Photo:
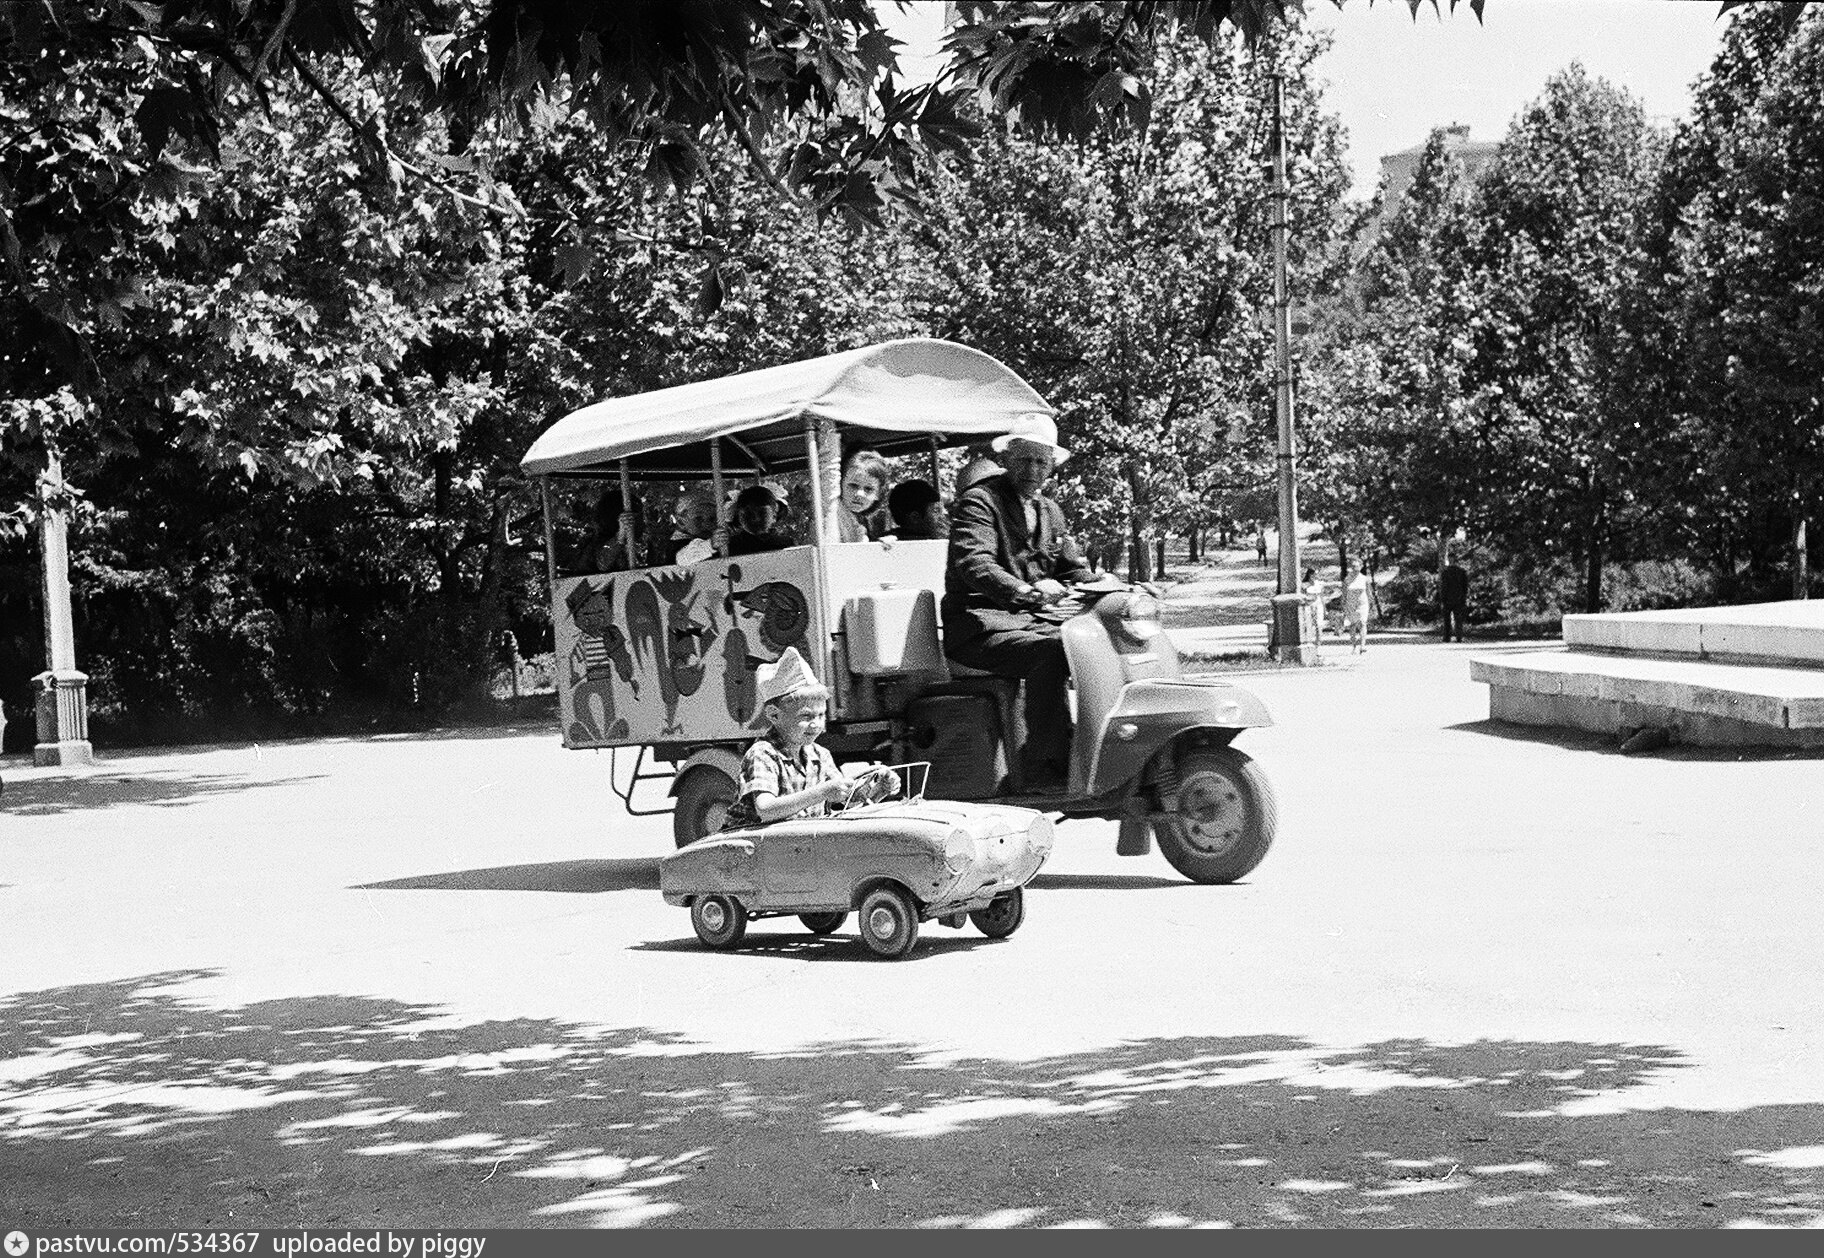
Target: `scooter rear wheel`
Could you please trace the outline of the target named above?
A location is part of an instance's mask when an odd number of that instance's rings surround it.
[[[1195,883],[1230,884],[1253,870],[1263,860],[1276,834],[1277,806],[1272,786],[1259,766],[1243,753],[1227,747],[1203,748],[1183,753],[1178,759],[1178,811],[1154,815],[1154,831],[1162,853],[1175,869]]]

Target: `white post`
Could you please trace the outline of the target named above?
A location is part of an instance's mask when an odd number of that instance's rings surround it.
[[[820,416],[816,421],[818,470],[812,484],[820,486],[822,495],[833,503],[842,493],[842,451],[839,431],[834,421]],[[821,539],[833,543],[841,541],[840,528],[835,511],[824,512],[823,528],[830,531]]]
[[[714,554],[719,558],[727,557],[729,541],[728,525],[726,520],[725,483],[721,442],[720,438],[711,438],[712,486],[716,523],[712,534]]]
[[[1287,281],[1288,190],[1283,101],[1283,76],[1276,71],[1273,76],[1272,237],[1274,259],[1274,311],[1279,529],[1277,591],[1273,600],[1275,655],[1282,662],[1309,664],[1317,662],[1314,644],[1304,631],[1303,600],[1299,595],[1294,405],[1290,347],[1290,303]]]
[[[34,678],[40,687],[37,703],[37,742],[33,759],[38,766],[94,764],[94,755],[88,734],[86,704],[86,675],[76,669],[71,598],[68,576],[67,516],[56,504],[56,496],[63,486],[59,460],[54,452],[48,456],[46,472],[40,481],[40,526],[42,550],[47,670]]]

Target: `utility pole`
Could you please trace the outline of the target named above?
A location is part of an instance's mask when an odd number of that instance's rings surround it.
[[[63,485],[59,460],[54,450],[47,455],[47,469],[40,481],[40,528],[42,551],[45,631],[48,669],[33,678],[40,688],[36,702],[37,743],[33,754],[37,766],[94,764],[94,758],[87,727],[86,675],[76,669],[71,597],[68,575],[67,517],[59,502]]]
[[[1274,258],[1274,323],[1276,402],[1278,438],[1277,468],[1278,490],[1278,565],[1276,594],[1273,600],[1273,644],[1275,657],[1284,663],[1315,664],[1317,656],[1315,627],[1306,625],[1310,614],[1299,586],[1293,385],[1290,350],[1291,326],[1287,277],[1288,191],[1287,187],[1283,75],[1276,70],[1272,77],[1273,109],[1272,154],[1272,235]]]

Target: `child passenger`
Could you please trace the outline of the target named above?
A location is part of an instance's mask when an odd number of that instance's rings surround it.
[[[932,540],[948,536],[948,525],[941,499],[935,486],[923,479],[910,479],[894,485],[888,496],[888,506],[894,536],[899,540]]]
[[[711,539],[717,527],[717,509],[709,493],[702,490],[694,490],[679,495],[673,506],[673,531],[668,543],[664,562],[668,564],[691,564],[713,557],[715,552]]]
[[[859,449],[851,452],[844,464],[838,494],[830,508],[830,525],[826,526],[830,539],[841,542],[866,541],[879,538],[891,528],[884,509],[890,479],[888,464],[883,456],[871,449]]]
[[[842,773],[830,752],[816,741],[824,729],[828,689],[818,682],[795,647],[788,647],[777,662],[757,669],[761,710],[769,731],[748,748],[741,761],[739,797],[728,811],[723,830],[752,827],[791,819],[826,815],[830,805],[842,801],[858,788],[873,801],[887,797],[897,789],[897,777],[884,766],[853,780]]]
[[[743,488],[733,498],[734,528],[730,532],[728,554],[738,555],[783,549],[792,545],[792,539],[779,525],[788,512],[786,501],[775,487],[760,482]]]

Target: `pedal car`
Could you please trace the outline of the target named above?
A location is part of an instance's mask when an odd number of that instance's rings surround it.
[[[861,938],[872,952],[884,958],[903,958],[916,944],[920,921],[933,920],[958,929],[968,920],[992,939],[1009,937],[1024,920],[1023,887],[1036,874],[1053,847],[1053,824],[1045,814],[1016,806],[928,800],[917,794],[906,800],[849,806],[830,815],[712,834],[661,859],[659,885],[666,903],[689,908],[696,935],[710,949],[735,948],[751,919],[796,915],[815,936],[839,930],[851,911],[857,911]]]

